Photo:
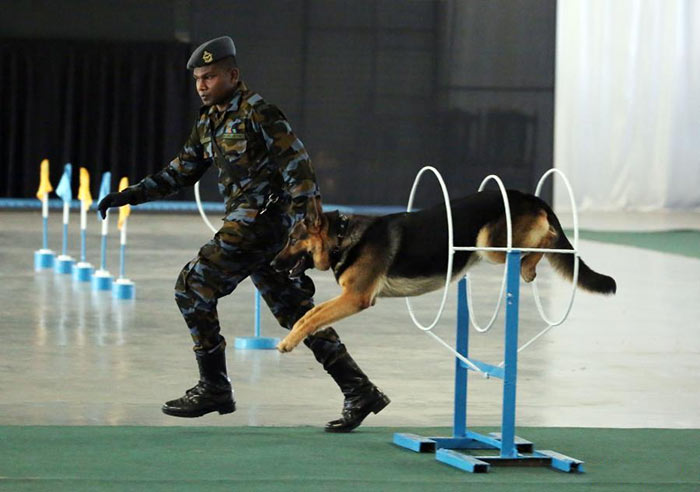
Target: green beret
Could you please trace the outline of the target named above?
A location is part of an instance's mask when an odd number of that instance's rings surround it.
[[[200,45],[192,54],[187,64],[187,69],[191,70],[198,67],[204,67],[224,58],[237,55],[233,40],[229,36],[224,36],[207,41]]]

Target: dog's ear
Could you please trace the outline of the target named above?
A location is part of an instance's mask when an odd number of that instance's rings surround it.
[[[307,206],[305,221],[304,221],[307,228],[310,232],[318,232],[321,228],[323,224],[323,215],[321,201],[321,196],[317,196],[307,199]]]

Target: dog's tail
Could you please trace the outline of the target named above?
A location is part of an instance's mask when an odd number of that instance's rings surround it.
[[[612,277],[598,273],[593,270],[579,257],[578,286],[583,289],[591,292],[609,295],[616,293],[616,282]],[[573,254],[559,253],[547,253],[546,256],[550,263],[556,271],[569,280],[573,280],[574,264],[575,258]],[[565,234],[557,218],[551,209],[547,208],[547,217],[550,225],[556,233],[556,237],[552,240],[552,247],[556,249],[574,249]]]

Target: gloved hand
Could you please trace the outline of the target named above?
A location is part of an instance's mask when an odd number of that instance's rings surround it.
[[[141,203],[142,201],[138,199],[139,195],[138,191],[127,188],[121,192],[116,192],[110,193],[103,198],[98,205],[98,209],[103,219],[106,217],[107,209],[115,207],[120,207],[128,204],[133,205]]]

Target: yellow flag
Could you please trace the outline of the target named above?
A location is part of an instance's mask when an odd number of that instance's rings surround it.
[[[41,163],[40,168],[40,182],[39,187],[37,191],[36,196],[39,200],[43,200],[45,194],[47,194],[54,190],[49,180],[49,163],[48,159],[44,159]]]
[[[127,204],[119,208],[118,230],[121,230],[125,221],[130,214],[130,205]],[[122,177],[119,183],[118,191],[121,191],[128,187],[128,177]]]
[[[80,178],[79,183],[78,198],[80,201],[85,203],[85,209],[89,208],[93,201],[90,191],[90,178],[88,170],[82,167],[80,169]]]

